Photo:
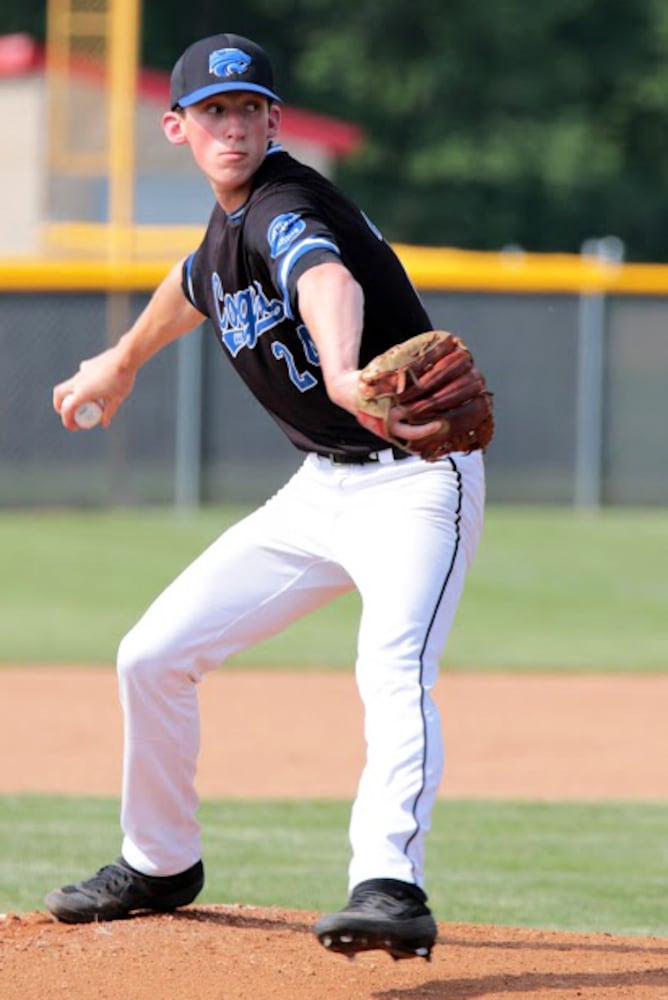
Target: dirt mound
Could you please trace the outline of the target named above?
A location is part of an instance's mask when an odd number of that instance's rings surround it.
[[[439,924],[439,939],[430,963],[418,960],[395,962],[383,953],[366,953],[352,962],[322,950],[311,932],[314,913],[236,906],[192,907],[170,915],[149,915],[113,923],[72,926],[58,924],[45,914],[9,914],[0,921],[0,995],[6,1000],[203,1000],[389,1000],[499,1000],[514,996],[550,1000],[620,1000],[666,1000],[668,996],[668,940],[598,935],[580,935],[521,929],[445,924]]]

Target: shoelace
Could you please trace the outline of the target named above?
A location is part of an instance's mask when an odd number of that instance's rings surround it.
[[[132,878],[132,873],[116,863],[112,863],[103,867],[93,876],[88,881],[88,886],[92,889],[98,891],[111,889],[112,891],[121,890],[125,888]]]

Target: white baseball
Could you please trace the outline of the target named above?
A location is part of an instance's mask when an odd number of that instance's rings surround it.
[[[74,414],[74,421],[80,429],[88,430],[94,428],[101,420],[103,413],[103,407],[101,403],[96,401],[89,401],[80,405],[76,410]]]

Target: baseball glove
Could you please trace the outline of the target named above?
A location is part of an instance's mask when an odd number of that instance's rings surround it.
[[[475,367],[472,355],[460,338],[442,331],[428,331],[394,346],[370,361],[360,374],[358,396],[358,421],[375,434],[428,461],[433,461],[450,452],[457,451],[469,452],[486,447],[492,439],[494,431],[492,395],[487,389],[485,378]],[[426,437],[410,442],[394,437],[389,429],[390,409],[400,407],[403,412],[402,421],[415,425],[439,421],[440,429]]]

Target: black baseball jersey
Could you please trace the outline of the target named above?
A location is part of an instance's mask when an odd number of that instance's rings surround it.
[[[183,264],[183,289],[190,302],[209,319],[225,354],[257,399],[301,451],[361,456],[388,445],[359,424],[351,414],[331,401],[326,392],[317,350],[300,316],[296,284],[301,274],[321,262],[335,260],[345,265],[362,288],[364,296],[364,323],[359,360],[360,368],[384,349],[432,327],[428,315],[395,253],[361,211],[329,180],[284,152],[279,145],[272,145],[257,173],[247,202],[232,214],[215,205],[202,244]]]

